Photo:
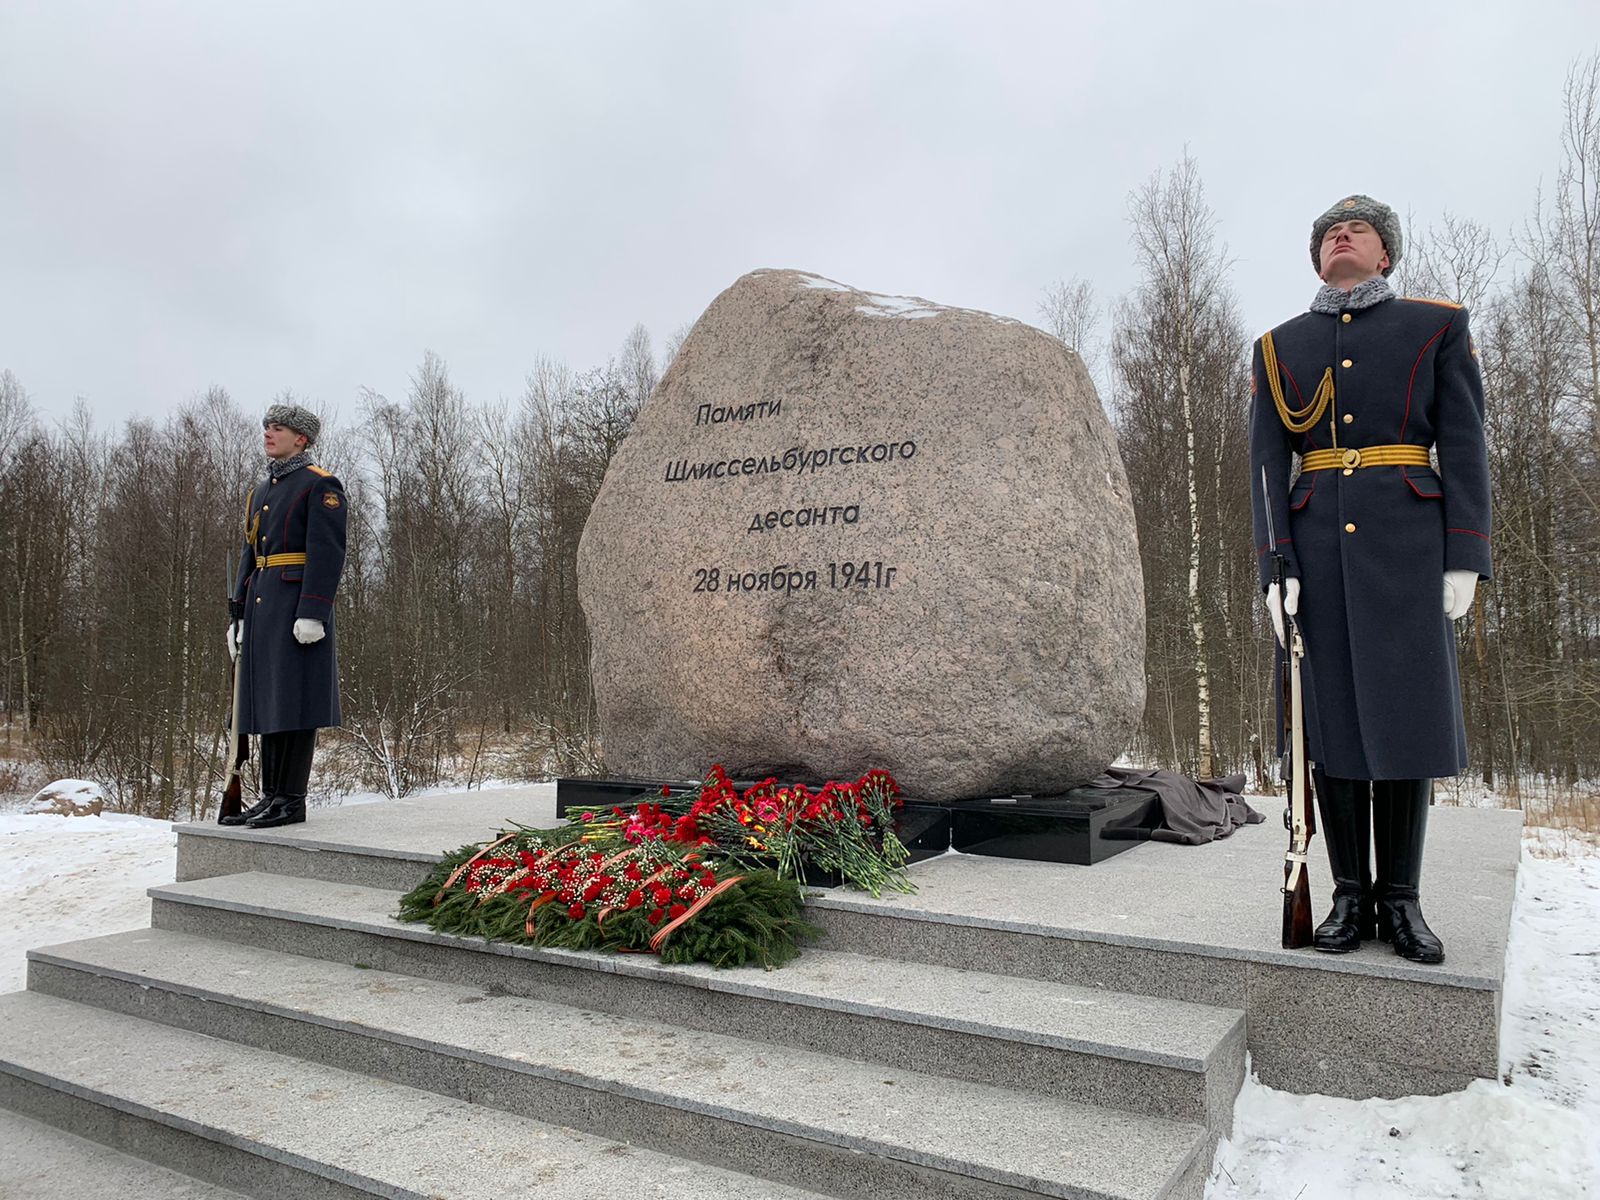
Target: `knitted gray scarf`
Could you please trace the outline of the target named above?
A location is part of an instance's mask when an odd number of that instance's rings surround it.
[[[279,479],[313,462],[311,453],[304,451],[284,460],[270,459],[268,465],[269,477],[274,480]]]
[[[1330,315],[1337,315],[1346,310],[1358,310],[1365,309],[1394,298],[1395,294],[1387,280],[1381,277],[1375,277],[1364,281],[1348,292],[1333,285],[1323,285],[1310,305],[1310,311]]]

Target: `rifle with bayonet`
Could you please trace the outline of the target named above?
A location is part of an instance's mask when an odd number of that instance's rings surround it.
[[[238,816],[243,812],[242,793],[244,767],[249,758],[249,738],[240,732],[241,673],[239,669],[239,658],[243,655],[242,636],[236,641],[237,651],[229,655],[230,661],[229,689],[231,696],[231,716],[228,727],[230,738],[228,757],[229,769],[218,812],[218,819]],[[227,572],[227,595],[231,606],[233,599],[234,574],[230,553],[226,558],[225,565]],[[230,638],[234,637],[234,629],[230,627]]]
[[[1283,755],[1280,768],[1283,781],[1288,785],[1288,798],[1283,820],[1290,835],[1284,870],[1282,931],[1281,944],[1286,949],[1300,949],[1312,944],[1313,928],[1308,869],[1308,848],[1316,829],[1305,731],[1301,665],[1306,651],[1297,619],[1283,605],[1287,564],[1275,535],[1271,495],[1264,466],[1261,479],[1273,584],[1279,597],[1282,614],[1284,650],[1279,664]]]

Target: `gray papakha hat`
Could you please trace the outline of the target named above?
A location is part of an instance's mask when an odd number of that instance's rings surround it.
[[[305,436],[308,446],[315,443],[320,433],[320,418],[309,410],[299,405],[283,404],[273,404],[268,409],[263,419],[263,429],[272,424],[279,424]]]
[[[1328,229],[1338,222],[1349,220],[1362,220],[1371,225],[1379,234],[1391,263],[1381,274],[1388,276],[1401,259],[1403,241],[1399,218],[1393,209],[1369,196],[1356,194],[1341,199],[1315,220],[1311,231],[1310,251],[1314,268],[1321,277],[1320,252],[1322,240]]]

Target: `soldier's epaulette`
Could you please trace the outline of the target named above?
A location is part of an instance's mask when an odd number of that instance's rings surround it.
[[[333,473],[314,464],[307,464],[307,469],[316,475],[323,477],[332,477]]]
[[[1399,297],[1402,299],[1414,302],[1421,303],[1454,309],[1459,309],[1463,307],[1461,304],[1441,299],[1433,299],[1418,297]]]

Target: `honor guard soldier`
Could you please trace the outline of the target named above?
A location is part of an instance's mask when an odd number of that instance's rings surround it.
[[[1408,960],[1433,963],[1444,960],[1442,941],[1425,924],[1419,901],[1424,836],[1434,780],[1464,771],[1467,755],[1452,621],[1467,614],[1479,579],[1490,579],[1490,487],[1484,431],[1484,395],[1466,310],[1455,304],[1399,298],[1386,281],[1403,251],[1400,224],[1393,209],[1363,194],[1340,199],[1313,224],[1309,253],[1323,284],[1308,310],[1263,335],[1254,347],[1251,424],[1251,481],[1267,480],[1251,489],[1260,576],[1281,646],[1284,610],[1297,615],[1305,643],[1306,733],[1334,886],[1333,910],[1313,934],[1315,948],[1339,954],[1377,936]],[[1282,597],[1270,583],[1267,502],[1286,567]]]
[[[299,405],[274,404],[262,420],[269,476],[252,491],[245,512],[245,553],[230,601],[229,650],[238,662],[240,731],[261,735],[261,796],[258,804],[222,822],[261,830],[305,821],[306,795],[317,729],[341,724],[334,605],[345,557],[347,500],[339,479],[313,463],[309,450],[320,433],[320,418]]]

